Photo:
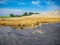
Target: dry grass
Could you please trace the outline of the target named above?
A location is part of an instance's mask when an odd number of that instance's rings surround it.
[[[23,29],[24,28],[29,28],[38,26],[42,24],[44,24],[47,23],[45,24],[51,23],[60,22],[60,17],[59,16],[57,17],[47,17],[37,16],[33,17],[35,16],[24,16],[26,17],[14,18],[0,18],[0,26],[11,26],[17,28]]]

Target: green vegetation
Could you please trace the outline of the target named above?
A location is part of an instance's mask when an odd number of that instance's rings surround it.
[[[17,17],[28,16],[34,14],[40,14],[36,12],[37,13],[29,12],[30,13],[26,12],[21,15],[15,15],[12,13],[9,14],[9,16],[0,16],[0,18],[6,18]]]
[[[37,11],[35,14],[39,14]]]
[[[14,17],[14,14],[12,13],[11,12],[10,17]]]
[[[29,12],[29,15],[35,14],[33,12]]]
[[[9,16],[0,16],[0,18],[12,18]]]
[[[30,13],[25,12],[21,15],[15,15],[12,13],[11,12],[10,17],[16,17],[27,16],[34,14],[38,14],[39,13],[28,12]]]
[[[23,16],[28,16],[28,13],[26,12],[21,15]]]

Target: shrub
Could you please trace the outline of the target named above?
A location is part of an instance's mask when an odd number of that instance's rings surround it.
[[[14,17],[14,14],[12,13],[10,13],[10,17]]]
[[[40,14],[37,12],[35,13],[33,14]]]
[[[29,15],[35,14],[33,12],[29,12]]]
[[[26,12],[21,15],[23,16],[28,16],[28,13]]]

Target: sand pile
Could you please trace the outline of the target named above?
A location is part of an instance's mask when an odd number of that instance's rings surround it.
[[[35,27],[43,24],[55,23],[55,22],[58,22],[59,23],[60,22],[60,15],[58,14],[59,11],[57,12],[56,10],[55,12],[49,12],[49,13],[45,13],[45,14],[34,14],[29,16],[17,17],[17,18],[8,18],[8,19],[7,18],[0,18],[0,26],[12,26],[12,27],[18,28],[18,27],[20,28],[23,29],[23,28],[30,28],[30,27]],[[56,13],[55,13],[56,12]]]

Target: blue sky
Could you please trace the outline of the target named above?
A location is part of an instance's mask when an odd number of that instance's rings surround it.
[[[0,0],[0,16],[7,15],[11,14],[9,13],[17,14],[21,14],[25,12],[37,12],[41,13],[42,12],[46,12],[54,10],[60,10],[60,0]]]

